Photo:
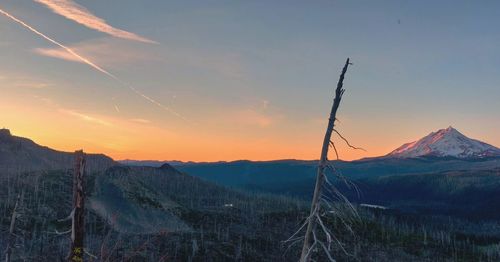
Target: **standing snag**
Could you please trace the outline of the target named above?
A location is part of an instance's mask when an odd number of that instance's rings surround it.
[[[16,220],[19,215],[19,207],[21,204],[22,198],[23,200],[24,190],[23,192],[18,194],[12,213],[10,224],[8,237],[6,250],[5,251],[5,260],[6,262],[10,262],[11,260],[12,249],[14,245],[15,239],[16,238],[15,233],[14,234],[15,228]]]
[[[328,229],[326,228],[321,220],[320,216],[322,189],[326,179],[325,172],[326,168],[329,166],[328,161],[328,150],[331,143],[332,132],[334,132],[334,127],[336,118],[336,114],[341,101],[342,96],[345,90],[342,88],[344,77],[350,63],[348,58],[342,70],[337,86],[334,100],[330,115],[328,124],[322,147],[321,155],[318,167],[315,188],[309,216],[306,221],[307,225],[300,261],[305,262],[311,261],[310,260],[311,251],[315,248],[324,248],[330,260],[333,260],[323,242],[319,241],[316,236],[315,229],[319,223],[329,242],[333,237]]]
[[[85,155],[82,150],[80,150],[75,152],[75,162],[73,178],[73,209],[71,213],[72,224],[71,231],[71,245],[70,252],[68,257],[68,261],[75,262],[83,261],[84,251],[83,247],[84,233],[84,211],[85,193],[84,189],[85,159]]]

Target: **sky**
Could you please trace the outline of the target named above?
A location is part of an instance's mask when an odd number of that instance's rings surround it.
[[[346,90],[338,114],[337,129],[354,145],[365,148],[366,152],[348,148],[339,137],[334,137],[341,159],[350,160],[386,154],[404,143],[413,141],[431,132],[451,125],[466,135],[500,147],[500,1],[378,1],[260,1],[236,1],[80,0],[0,0],[0,118],[0,127],[9,128],[14,135],[27,137],[40,144],[64,151],[83,150],[107,154],[115,159],[208,161],[232,160],[318,159],[338,77],[346,58],[350,57],[353,64],[348,70],[344,84]]]

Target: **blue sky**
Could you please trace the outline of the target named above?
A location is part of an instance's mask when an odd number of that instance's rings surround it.
[[[0,120],[15,133],[32,137],[41,142],[65,150],[80,147],[107,153],[117,158],[138,158],[211,160],[297,158],[316,158],[338,74],[346,58],[350,57],[354,64],[349,70],[345,85],[347,90],[341,107],[339,128],[352,142],[367,148],[369,153],[342,150],[345,159],[384,154],[405,142],[416,139],[432,131],[452,125],[467,135],[500,146],[500,30],[500,3],[496,1],[366,1],[142,1],[116,0],[75,2],[112,26],[158,42],[154,44],[116,37],[84,26],[53,12],[45,5],[35,1],[1,0],[0,7],[50,37],[76,50],[146,95],[181,114],[186,121],[161,109],[107,76],[82,63],[48,55],[59,48],[4,17],[0,17],[0,88],[4,94],[0,99],[3,109],[12,113]],[[55,120],[60,129],[41,123],[34,129],[33,124],[43,116]],[[75,124],[79,127],[70,135],[60,130],[76,129]],[[210,153],[217,146],[219,154]],[[144,143],[158,145],[144,147]]]

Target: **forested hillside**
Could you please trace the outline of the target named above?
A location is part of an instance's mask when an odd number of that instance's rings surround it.
[[[85,240],[88,261],[120,260],[133,261],[292,261],[298,256],[299,248],[285,241],[299,228],[307,212],[307,203],[290,197],[239,192],[209,183],[179,172],[167,165],[158,168],[117,166],[100,172],[88,173],[88,208],[86,213]],[[444,223],[439,219],[426,219],[397,212],[358,207],[360,216],[352,226],[353,232],[349,232],[340,221],[332,218],[327,220],[328,225],[334,229],[347,254],[336,244],[334,253],[340,261],[349,261],[377,259],[381,261],[424,261],[435,259],[443,261],[495,261],[498,257],[498,249],[495,244],[498,238],[497,233],[495,224],[485,224],[479,228],[470,228],[466,222],[460,220]],[[16,230],[16,243],[13,253],[13,261],[24,260],[54,261],[68,254],[70,221],[59,221],[71,212],[71,170],[60,171],[32,172],[18,175],[9,185],[2,183],[0,210],[2,214],[1,231],[7,232],[11,214],[17,194],[23,195]],[[0,244],[6,246],[6,233],[0,236]]]

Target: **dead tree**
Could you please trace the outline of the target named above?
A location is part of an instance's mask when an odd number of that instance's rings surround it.
[[[336,118],[336,114],[341,101],[342,96],[345,90],[343,88],[343,83],[344,77],[350,63],[348,58],[342,70],[336,89],[335,96],[332,107],[327,128],[322,147],[321,155],[318,167],[315,188],[309,217],[306,222],[307,224],[300,261],[305,262],[311,261],[310,260],[311,251],[315,248],[324,248],[330,260],[333,260],[324,244],[319,241],[319,245],[316,238],[315,229],[319,223],[329,240],[332,237],[329,232],[325,227],[320,218],[321,201],[322,191],[326,178],[325,172],[328,166],[328,154],[329,146],[334,144],[331,141],[332,132],[336,132],[334,128]]]
[[[7,246],[5,252],[5,260],[6,262],[10,262],[11,260],[12,249],[14,245],[15,239],[16,238],[14,233],[16,220],[19,214],[18,210],[22,200],[24,193],[23,191],[23,193],[19,193],[16,200],[12,214],[11,219],[8,238],[7,242]]]
[[[84,253],[83,240],[84,242],[84,211],[85,193],[84,189],[85,161],[85,156],[84,151],[80,150],[75,152],[75,161],[73,179],[73,209],[70,216],[72,221],[71,234],[71,243],[70,252],[68,257],[68,261],[74,262],[78,262],[83,261]]]

